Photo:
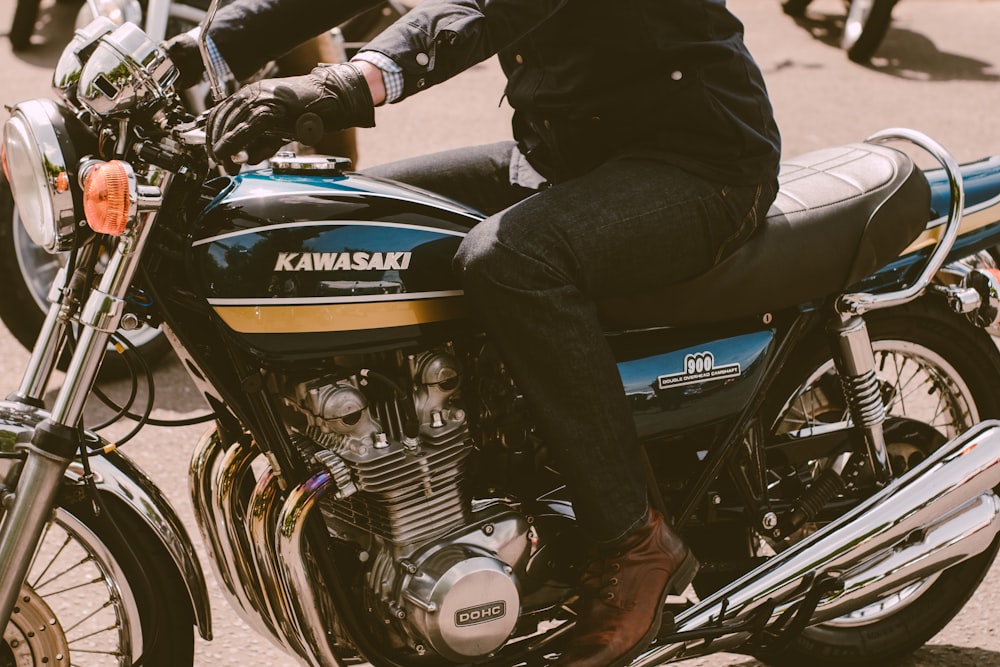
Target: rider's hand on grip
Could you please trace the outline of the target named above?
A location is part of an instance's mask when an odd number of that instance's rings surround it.
[[[249,163],[256,163],[268,158],[293,138],[311,144],[323,133],[353,127],[370,127],[374,125],[374,107],[368,86],[363,76],[353,64],[343,64],[317,66],[309,75],[283,78],[267,79],[248,85],[221,103],[210,112],[206,131],[209,156],[230,173],[235,173],[240,169],[233,156],[245,151]]]

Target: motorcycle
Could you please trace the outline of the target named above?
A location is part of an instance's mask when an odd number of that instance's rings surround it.
[[[305,665],[544,665],[571,639],[586,550],[561,475],[494,346],[468,315],[449,261],[467,231],[484,217],[458,202],[351,170],[337,157],[280,153],[266,166],[220,177],[205,155],[204,119],[179,105],[173,64],[141,28],[98,20],[78,32],[55,69],[58,98],[17,103],[4,127],[3,163],[26,228],[40,247],[70,255],[50,291],[51,304],[19,386],[0,406],[0,614],[6,620],[0,664],[191,665],[194,633],[213,636],[204,576],[190,538],[166,497],[118,448],[81,423],[108,340],[141,321],[160,326],[211,410],[211,423],[191,459],[190,488],[198,524],[227,599],[250,625]],[[667,601],[664,629],[633,666],[646,667],[719,651],[745,652],[773,664],[880,664],[924,644],[960,610],[995,559],[1000,529],[1000,355],[989,333],[1000,333],[1000,273],[988,252],[1000,236],[1000,160],[957,165],[944,148],[918,131],[896,129],[785,161],[777,200],[756,235],[717,268],[689,283],[600,303],[646,456],[652,501],[667,513],[703,565],[690,590]],[[72,350],[65,381],[49,407],[44,392],[63,346]],[[942,165],[922,171],[894,140],[922,146]],[[298,139],[313,133],[306,115]]]
[[[31,349],[41,327],[48,305],[47,294],[52,281],[65,260],[65,254],[54,255],[36,245],[24,231],[6,180],[0,176],[0,277],[8,287],[0,299],[0,320],[25,348]],[[204,19],[208,0],[152,0],[143,6],[136,0],[89,0],[79,10],[76,27],[82,27],[98,16],[106,16],[118,25],[128,22],[143,26],[145,35],[158,42],[196,26]],[[405,13],[405,8],[394,0],[373,3],[371,7],[333,30],[330,35],[303,45],[287,56],[276,67],[287,74],[308,71],[317,62],[340,62],[393,19]],[[141,354],[145,363],[154,365],[170,352],[170,347],[160,330],[154,327],[141,326],[127,333],[128,340]],[[39,0],[19,0],[10,37],[16,48],[27,48],[38,9]],[[204,110],[209,93],[206,83],[182,91],[184,106],[193,112]],[[111,346],[105,377],[127,375],[130,369]],[[339,153],[356,159],[355,134],[347,132],[334,140]]]
[[[844,19],[844,26],[840,44],[852,61],[863,64],[868,62],[881,44],[891,24],[892,11],[898,0],[846,0],[846,11]],[[794,17],[803,17],[806,8],[813,0],[785,0],[782,6],[785,13]]]

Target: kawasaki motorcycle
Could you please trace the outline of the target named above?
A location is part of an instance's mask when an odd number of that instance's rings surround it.
[[[190,462],[190,490],[202,535],[227,598],[249,624],[303,665],[544,665],[571,639],[586,550],[558,469],[494,346],[469,316],[449,261],[467,231],[484,217],[458,202],[351,171],[343,159],[280,153],[267,166],[220,178],[204,156],[204,120],[178,105],[173,64],[138,27],[98,20],[78,32],[54,72],[56,98],[17,103],[5,123],[2,159],[27,231],[41,247],[70,256],[51,288],[49,311],[19,385],[0,405],[0,613],[4,626],[0,665],[191,665],[194,630],[211,639],[211,616],[201,564],[170,502],[134,464],[83,420],[106,343],[142,323],[160,325],[209,406],[211,421]],[[703,565],[686,594],[668,599],[663,630],[634,666],[650,666],[717,651],[741,651],[773,664],[878,664],[921,646],[958,612],[991,566],[1000,529],[1000,355],[989,333],[1000,330],[1000,273],[986,251],[1000,239],[1000,163],[994,159],[958,166],[943,148],[915,130],[890,130],[862,142],[814,151],[783,164],[780,193],[762,227],[743,248],[700,278],[656,293],[626,294],[600,304],[647,459],[652,501],[668,513]],[[49,405],[42,399],[61,350],[72,353],[65,382]],[[924,172],[889,140],[921,145],[943,165]],[[148,421],[128,402],[119,412]]]

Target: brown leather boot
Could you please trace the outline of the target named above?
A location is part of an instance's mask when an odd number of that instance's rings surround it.
[[[603,557],[591,564],[584,576],[585,596],[578,605],[579,617],[567,649],[554,664],[560,667],[623,667],[645,650],[660,630],[664,601],[668,594],[680,594],[693,579],[698,569],[698,561],[657,510],[651,509],[648,521],[636,532],[628,536]]]

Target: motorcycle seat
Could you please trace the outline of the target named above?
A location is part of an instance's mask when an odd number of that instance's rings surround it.
[[[608,330],[690,325],[717,322],[773,312],[838,294],[867,275],[892,261],[924,230],[930,216],[930,188],[923,173],[906,154],[886,146],[864,143],[856,143],[817,150],[782,163],[779,176],[779,191],[765,218],[748,241],[716,266],[693,279],[641,293],[601,300],[601,314]]]

